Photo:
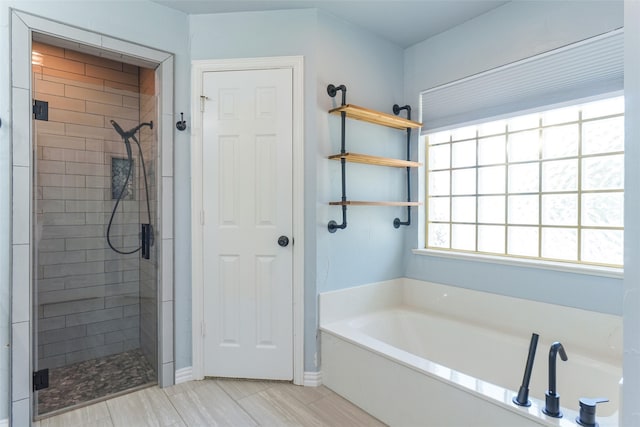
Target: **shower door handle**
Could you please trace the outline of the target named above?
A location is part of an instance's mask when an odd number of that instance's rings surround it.
[[[279,246],[284,247],[288,246],[289,242],[289,241],[288,237],[283,235],[278,238],[278,242],[277,240]]]

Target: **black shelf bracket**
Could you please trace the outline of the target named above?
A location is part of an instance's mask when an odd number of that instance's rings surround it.
[[[393,222],[393,226],[397,229],[402,225],[407,226],[411,225],[411,206],[407,206],[407,221],[401,221],[400,218],[395,218]],[[398,116],[402,110],[407,110],[407,119],[411,121],[411,107],[408,105],[401,107],[397,104],[393,104],[393,113]],[[411,202],[411,168],[407,166],[406,170],[407,176],[407,202]],[[410,148],[411,142],[411,128],[407,128],[406,156],[406,160],[410,161],[411,157],[411,152]]]
[[[328,231],[331,233],[335,233],[339,229],[345,229],[347,226],[347,207],[344,203],[342,206],[342,223],[340,224],[333,220],[329,221],[328,226]],[[327,91],[328,95],[333,98],[337,95],[337,91],[342,91],[342,106],[346,105],[346,93],[347,89],[345,85],[336,86],[332,84],[328,84]],[[342,202],[346,202],[346,167],[345,165],[346,161],[343,156],[340,161],[341,165],[342,187]],[[341,114],[341,155],[346,153],[345,144],[346,112],[342,111]]]

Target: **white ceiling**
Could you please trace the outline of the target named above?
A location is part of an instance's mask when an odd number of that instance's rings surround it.
[[[508,2],[506,1],[484,0],[152,0],[155,2],[188,14],[201,14],[294,9],[317,8],[342,18],[402,47],[407,47],[489,11]]]

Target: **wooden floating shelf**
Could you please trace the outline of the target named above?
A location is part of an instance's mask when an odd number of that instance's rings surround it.
[[[351,104],[349,104],[329,110],[329,113],[339,115],[344,111],[347,117],[371,123],[385,126],[397,129],[418,128],[422,127],[421,123],[390,114],[380,112]]]
[[[343,154],[337,154],[329,156],[329,159],[334,160],[339,160],[343,158],[348,162],[360,163],[381,166],[386,166],[402,168],[411,167],[420,167],[422,164],[418,162],[375,156],[348,152]]]
[[[402,202],[380,201],[338,201],[334,202],[329,202],[330,205],[339,206],[420,206],[422,202]]]

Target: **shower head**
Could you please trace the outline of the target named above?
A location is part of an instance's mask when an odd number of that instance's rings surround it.
[[[126,139],[131,136],[130,135],[122,129],[120,125],[116,122],[114,120],[110,120],[110,122],[113,127],[119,134],[123,139]]]
[[[118,123],[113,120],[109,120],[111,124],[114,128],[125,141],[130,138],[134,137],[135,133],[141,128],[146,125],[153,129],[153,121],[142,123],[127,132],[124,131]]]

